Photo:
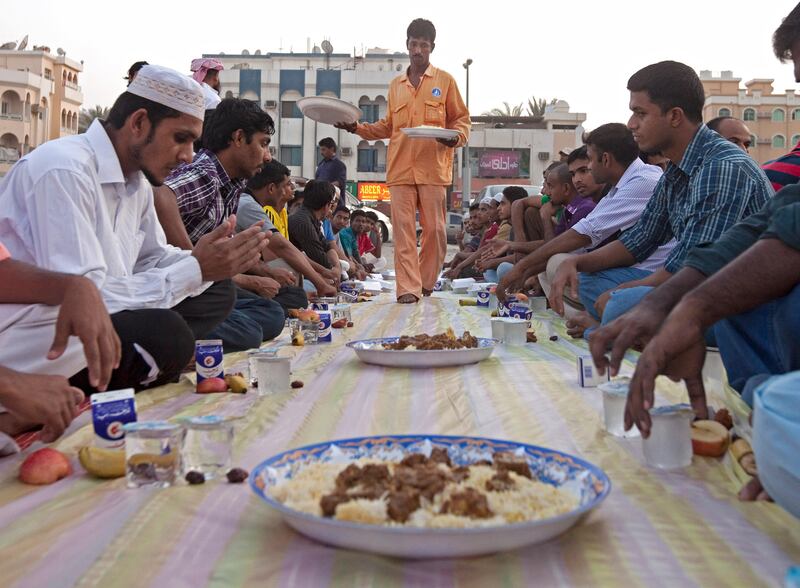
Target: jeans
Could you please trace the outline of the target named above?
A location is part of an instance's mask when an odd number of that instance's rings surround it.
[[[596,301],[603,293],[624,283],[645,278],[654,272],[630,267],[619,267],[592,273],[580,273],[579,278],[579,285],[578,289],[580,301],[594,319],[600,321],[601,319],[594,307]],[[626,295],[619,299],[619,306],[611,307],[611,299],[606,308],[607,313],[610,307],[618,317],[640,301],[643,296],[651,289],[643,287],[622,290]],[[633,289],[638,292],[628,292]],[[604,317],[603,323],[607,322]]]
[[[745,401],[752,405],[753,388],[770,376],[800,370],[800,285],[796,285],[787,296],[774,300],[748,312],[721,320],[712,327],[731,386],[741,393]]]
[[[497,277],[497,282],[503,279],[506,274],[514,268],[513,264],[509,262],[502,262],[498,267],[496,271]]]
[[[485,281],[494,283],[498,283],[498,273],[496,269],[488,269],[483,272],[483,277]]]
[[[259,347],[263,341],[274,339],[282,332],[285,321],[284,308],[276,301],[264,298],[259,295],[237,287],[235,305],[228,318],[209,334],[207,338],[222,339],[225,352],[241,351]]]
[[[797,450],[797,441],[800,437],[800,370],[781,375],[770,377],[755,389],[754,396],[753,431],[752,444],[758,467],[759,479],[767,492],[775,502],[800,519],[800,454]]]

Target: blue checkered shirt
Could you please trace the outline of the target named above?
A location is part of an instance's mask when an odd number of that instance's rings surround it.
[[[675,237],[677,244],[665,261],[665,269],[671,273],[677,272],[682,266],[689,250],[699,244],[714,241],[726,230],[740,220],[759,210],[774,194],[766,175],[745,152],[702,125],[689,144],[679,164],[671,162],[656,187],[638,222],[620,236],[620,240],[638,262],[644,261],[659,247]]]
[[[178,166],[163,183],[175,192],[180,213],[190,239],[194,244],[203,236],[224,222],[229,216],[237,211],[239,198],[246,184],[246,180],[234,180],[230,178],[214,153],[202,148],[191,163]]]

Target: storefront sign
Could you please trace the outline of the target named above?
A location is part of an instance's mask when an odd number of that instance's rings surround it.
[[[390,202],[391,198],[390,191],[386,183],[372,182],[358,182],[358,198],[363,202]]]
[[[486,151],[480,155],[479,165],[480,177],[500,177],[507,178],[520,176],[520,153],[512,151]]]

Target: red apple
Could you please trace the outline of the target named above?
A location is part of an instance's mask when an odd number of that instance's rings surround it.
[[[727,449],[729,441],[729,433],[726,427],[718,422],[710,420],[697,420],[692,423],[691,433],[692,445],[694,454],[702,456],[718,457],[724,454]]]
[[[208,378],[198,382],[196,389],[196,393],[208,393],[225,392],[228,390],[228,386],[223,378]]]
[[[27,457],[21,465],[19,473],[19,480],[26,484],[39,485],[44,485],[53,483],[62,478],[71,475],[72,471],[72,466],[66,455],[54,449],[48,448],[43,448],[34,452]]]

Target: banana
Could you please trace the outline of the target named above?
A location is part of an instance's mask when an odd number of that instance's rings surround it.
[[[247,383],[244,378],[240,375],[225,375],[225,381],[232,393],[239,393],[243,394],[247,392],[248,387]]]
[[[125,475],[125,451],[87,446],[80,449],[78,455],[81,464],[88,473],[100,478],[117,478]]]

